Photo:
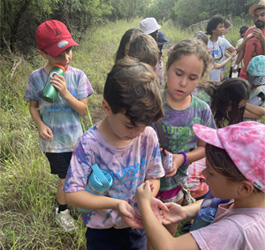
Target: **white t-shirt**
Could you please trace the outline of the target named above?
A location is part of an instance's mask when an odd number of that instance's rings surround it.
[[[233,46],[224,38],[220,37],[218,37],[218,39],[215,43],[210,40],[212,39],[208,39],[208,46],[210,53],[214,59],[215,62],[217,63],[221,63],[225,55],[225,51],[231,47]],[[210,80],[220,82],[220,75],[221,69],[213,69],[210,73]]]
[[[257,208],[247,208],[227,209],[233,202],[232,200],[231,202],[224,204],[219,205],[216,217],[213,223],[203,228],[190,232],[198,245],[202,250],[216,250],[214,249],[223,250],[265,250],[265,209]]]

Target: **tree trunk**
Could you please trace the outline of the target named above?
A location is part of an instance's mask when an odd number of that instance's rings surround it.
[[[12,50],[13,54],[16,50],[16,46],[18,35],[18,33],[19,23],[22,17],[22,16],[25,12],[30,4],[31,4],[32,0],[25,0],[19,11],[17,12],[13,23],[11,27],[10,45],[11,52]]]

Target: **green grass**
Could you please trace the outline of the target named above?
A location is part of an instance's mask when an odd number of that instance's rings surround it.
[[[57,177],[50,174],[50,169],[47,159],[39,150],[38,133],[28,110],[29,103],[23,98],[29,76],[32,71],[44,65],[42,58],[33,50],[30,60],[20,56],[1,55],[0,59],[1,69],[0,74],[1,82],[0,89],[1,93],[0,124],[1,147],[0,154],[0,194],[0,249],[24,250],[39,249],[58,249],[79,250],[86,249],[86,243],[84,235],[86,229],[81,220],[80,215],[76,209],[71,208],[74,218],[78,221],[79,229],[71,233],[63,233],[55,224],[56,193],[58,181]],[[72,65],[84,71],[87,75],[95,91],[89,99],[89,110],[94,124],[102,117],[101,104],[103,87],[107,74],[113,65],[115,54],[122,36],[127,29],[138,27],[140,19],[137,19],[130,23],[120,21],[113,23],[106,23],[105,25],[92,30],[88,30],[79,48],[74,48]],[[193,34],[179,29],[168,22],[163,24],[161,29],[171,41],[171,45],[182,39],[193,36]],[[239,25],[234,25],[230,35],[234,44],[238,38]],[[84,126],[87,130],[91,125],[88,115],[83,120]],[[170,45],[166,45],[164,52],[164,60],[166,61],[166,50]]]

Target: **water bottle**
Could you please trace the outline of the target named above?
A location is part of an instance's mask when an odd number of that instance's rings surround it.
[[[52,77],[56,75],[60,75],[64,76],[65,70],[63,66],[58,64],[55,64],[51,70],[50,70],[48,78],[46,82],[46,84],[42,92],[42,99],[48,102],[53,103],[56,98],[58,95],[58,90],[54,87],[50,81],[51,77]]]
[[[101,170],[97,164],[95,164],[90,168],[92,168],[92,172],[89,177],[87,183],[85,190],[95,195],[104,196],[110,188],[113,182],[112,176],[106,171],[105,170]],[[84,213],[89,213],[93,210],[81,209],[83,208],[78,208],[78,210]]]
[[[206,195],[198,213],[195,218],[190,231],[196,230],[200,228],[204,227],[212,223],[212,222],[215,218],[216,213],[218,208],[218,205],[222,203],[226,203],[230,201],[229,199],[227,200],[222,199],[213,197],[210,191],[206,194]]]

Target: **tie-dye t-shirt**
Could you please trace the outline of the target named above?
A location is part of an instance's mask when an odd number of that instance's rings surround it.
[[[177,153],[181,151],[189,152],[195,149],[197,145],[198,139],[194,133],[192,128],[193,124],[201,124],[212,128],[216,128],[216,127],[212,113],[208,104],[193,95],[192,98],[191,105],[187,109],[183,110],[176,110],[172,108],[167,104],[166,99],[166,90],[164,90],[162,96],[163,94],[164,107],[165,115],[162,121],[164,133],[168,144],[169,151],[173,153]],[[188,163],[186,165],[179,167],[175,176],[171,177],[162,177],[161,182],[160,191],[166,191],[175,188],[181,184],[186,182],[187,178],[187,173]]]
[[[130,143],[124,147],[120,148],[115,147],[107,143],[103,138],[95,125],[82,135],[80,141],[73,154],[66,178],[65,184],[63,188],[64,192],[76,192],[85,189],[88,178],[91,172],[91,166],[96,163],[101,169],[110,173],[113,178],[113,183],[106,195],[113,198],[126,200],[133,208],[138,209],[135,197],[136,188],[140,185],[147,179],[158,179],[164,176],[164,170],[161,161],[159,143],[155,131],[150,127],[146,127],[139,137],[132,139]],[[82,218],[86,226],[90,228],[106,229],[107,228],[124,228],[129,227],[123,221],[116,210],[108,209],[94,210],[88,214],[83,214]]]
[[[35,71],[30,75],[24,97],[31,101],[37,101],[39,105],[39,110],[42,121],[52,130],[54,139],[51,141],[43,140],[39,137],[40,147],[41,151],[46,152],[60,153],[63,152],[72,152],[74,149],[79,139],[83,133],[79,115],[58,93],[58,96],[53,103],[46,102],[41,98],[42,92],[48,78],[48,76],[43,67]],[[92,87],[87,77],[83,71],[70,66],[64,76],[68,91],[76,98],[79,100],[89,96],[94,92]]]

